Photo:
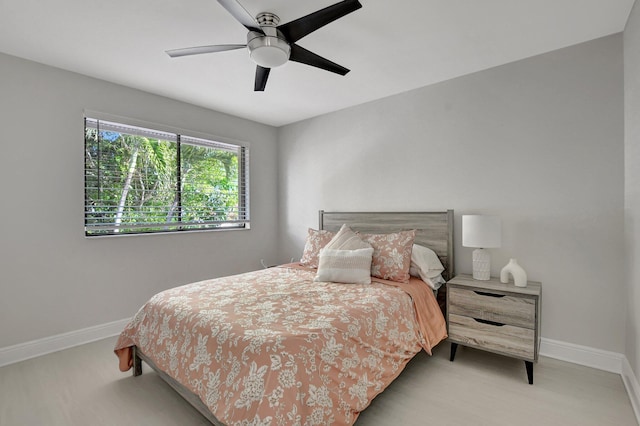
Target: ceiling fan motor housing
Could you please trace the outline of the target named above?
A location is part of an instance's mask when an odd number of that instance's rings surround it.
[[[265,34],[262,34],[256,31],[249,31],[247,38],[247,46],[253,61],[265,68],[274,68],[282,65],[289,60],[291,49],[290,45],[276,27],[280,21],[277,15],[267,12],[262,12],[255,18]]]

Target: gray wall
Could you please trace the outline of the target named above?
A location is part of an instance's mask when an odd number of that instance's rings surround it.
[[[640,231],[640,5],[637,1],[633,8],[624,33],[625,119],[625,206],[626,280],[628,286],[626,334],[626,356],[636,376],[640,373]]]
[[[3,184],[0,223],[2,227],[0,234],[0,348],[15,344],[131,317],[150,296],[161,290],[188,282],[260,268],[260,259],[270,252],[277,237],[277,155],[276,130],[270,127],[68,72],[0,54],[0,121],[2,125],[0,165],[0,180]],[[249,142],[251,151],[251,230],[238,232],[228,231],[86,239],[83,230],[83,112],[84,108]]]
[[[621,35],[604,38],[277,129],[1,54],[0,115],[3,127],[0,178],[4,182],[0,242],[0,348],[131,316],[150,295],[174,285],[258,268],[261,257],[271,263],[301,256],[307,226],[317,226],[317,210],[429,210],[455,208],[457,272],[470,272],[471,250],[460,245],[460,214],[493,212],[503,217],[503,248],[492,250],[494,276],[510,257],[516,257],[533,279],[543,281],[543,337],[624,353],[626,324],[626,354],[635,370],[639,372],[638,321],[634,313],[640,306],[635,244],[640,238],[632,223],[640,207],[639,181],[640,139],[638,125],[638,11],[636,6],[625,34],[627,137],[623,136],[623,47]],[[82,114],[85,108],[250,142],[252,151],[252,227],[251,231],[88,239],[83,237]],[[627,211],[628,283],[623,283],[623,207]],[[272,250],[279,241],[279,257]]]
[[[456,269],[462,273],[471,271],[471,249],[461,247],[460,214],[493,213],[503,218],[503,247],[492,251],[492,274],[496,276],[511,256],[517,258],[532,280],[543,281],[542,337],[618,352],[624,352],[625,286],[623,279],[623,190],[624,186],[623,61],[622,35],[618,34],[394,96],[280,128],[279,133],[281,259],[301,256],[307,226],[317,227],[317,210],[370,210],[411,211],[455,208]]]

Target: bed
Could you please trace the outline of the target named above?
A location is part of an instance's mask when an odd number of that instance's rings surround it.
[[[317,281],[323,267],[302,262],[190,284],[161,292],[151,298],[138,312],[120,335],[115,348],[123,372],[133,367],[133,375],[140,375],[142,360],[214,425],[352,425],[359,413],[400,374],[410,359],[423,349],[427,352],[446,337],[446,326],[432,289],[419,278],[400,280],[383,274],[371,277],[371,283]],[[343,232],[343,226],[374,246],[379,237],[412,234],[411,243],[432,249],[443,265],[442,277],[446,280],[454,274],[453,239],[453,210],[438,212],[319,212],[319,232],[326,238]],[[309,236],[302,261],[308,255]]]

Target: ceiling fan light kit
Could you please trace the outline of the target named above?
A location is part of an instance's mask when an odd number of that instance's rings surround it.
[[[346,75],[350,70],[301,47],[295,43],[312,32],[362,7],[358,0],[345,0],[280,26],[278,16],[269,12],[261,12],[255,19],[235,0],[217,0],[221,5],[239,22],[248,30],[246,45],[213,45],[169,50],[165,52],[172,58],[177,57],[239,49],[246,46],[249,51],[251,59],[257,64],[254,91],[264,91],[269,74],[270,69],[283,65],[290,60],[342,75]]]
[[[289,60],[291,49],[287,42],[276,37],[268,36],[261,36],[259,37],[254,37],[248,41],[247,46],[250,52],[250,57],[256,64],[266,68],[274,68],[282,65]],[[255,34],[254,32],[250,32],[250,34]]]

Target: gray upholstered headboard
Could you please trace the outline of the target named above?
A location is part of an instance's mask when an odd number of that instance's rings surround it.
[[[434,212],[327,212],[320,209],[319,216],[319,229],[337,232],[344,223],[348,224],[353,230],[365,233],[378,234],[416,229],[415,244],[423,245],[430,248],[436,252],[445,268],[443,276],[447,281],[455,276],[454,265],[453,223],[454,217],[453,210]]]

